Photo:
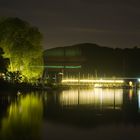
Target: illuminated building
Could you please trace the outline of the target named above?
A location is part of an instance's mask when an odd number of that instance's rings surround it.
[[[60,80],[63,74],[67,74],[67,73],[71,75],[77,75],[79,73],[83,63],[85,59],[83,58],[81,54],[81,50],[78,48],[70,48],[62,47],[60,48],[56,48],[48,50],[45,51],[44,54],[45,69],[44,73],[45,77],[50,77],[55,79],[59,79],[60,76]]]
[[[109,83],[109,85],[116,86],[115,84],[122,86],[129,87],[133,88],[138,86],[138,80],[139,70],[136,75],[136,73],[131,73],[129,69],[130,67],[126,69],[126,67],[123,62],[124,60],[124,55],[123,49],[120,57],[120,53],[116,50],[109,48],[99,46],[95,44],[90,44],[86,43],[84,44],[78,44],[73,46],[61,47],[50,49],[45,51],[44,54],[44,66],[45,68],[44,73],[44,77],[49,80],[50,76],[52,80],[56,82],[63,78],[62,82],[63,84],[72,83],[77,84],[94,83],[95,87],[98,86],[96,87],[104,86],[103,84],[104,82],[106,87],[108,85],[105,83]],[[116,81],[121,80],[118,82]]]

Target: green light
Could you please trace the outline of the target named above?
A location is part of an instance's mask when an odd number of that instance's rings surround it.
[[[65,66],[65,68],[71,69],[72,68],[81,68],[81,66]]]
[[[64,68],[64,66],[44,66],[47,68],[57,68],[55,69],[59,68],[57,69],[61,68]]]
[[[53,69],[65,69],[63,68],[70,69],[77,69],[81,68],[81,64],[80,66],[29,66],[32,67],[44,67],[50,69],[48,68]]]

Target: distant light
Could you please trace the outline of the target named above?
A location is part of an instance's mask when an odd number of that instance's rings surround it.
[[[138,82],[140,82],[140,79],[138,79]]]
[[[132,87],[133,86],[133,82],[131,81],[129,81],[129,86]]]
[[[21,95],[21,92],[18,91],[17,94],[18,96]]]
[[[59,75],[63,75],[63,73],[61,72],[58,73]]]
[[[102,87],[102,84],[95,84],[94,86],[95,88],[98,87],[96,88]]]
[[[62,83],[72,82],[76,82],[87,83],[124,83],[124,81],[122,80],[102,80],[104,79],[96,80],[82,79],[81,80],[75,79],[64,79],[63,78]]]
[[[63,82],[61,83],[73,82],[78,82],[78,80],[74,79],[66,79],[61,81]]]

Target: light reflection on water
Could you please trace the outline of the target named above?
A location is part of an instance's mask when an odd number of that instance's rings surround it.
[[[140,110],[140,89],[138,92],[138,100],[139,112]]]
[[[38,140],[42,138],[41,135],[42,133],[39,131],[43,131],[44,139],[56,139],[60,136],[59,132],[62,134],[61,129],[66,133],[72,133],[68,131],[74,131],[73,128],[70,130],[68,125],[77,126],[80,128],[85,128],[90,127],[95,129],[99,126],[104,126],[105,128],[110,125],[112,125],[111,131],[115,124],[120,124],[126,126],[124,124],[138,125],[139,127],[140,121],[140,114],[139,116],[140,108],[140,90],[127,89],[106,89],[96,88],[94,89],[74,89],[59,91],[44,92],[42,93],[39,92],[35,93],[22,94],[14,96],[7,95],[0,95],[0,109],[2,115],[0,115],[0,140],[6,140],[10,139],[17,140],[26,140],[24,139],[31,140]],[[76,139],[75,136],[80,130],[79,128],[77,132],[77,130],[75,129],[71,138]],[[58,133],[55,138],[54,132]],[[81,139],[84,137],[78,137]],[[57,126],[59,122],[59,127]],[[124,130],[126,130],[125,126]],[[65,132],[66,128],[67,132]],[[67,139],[67,135],[65,138]],[[84,132],[81,133],[84,134]]]
[[[121,107],[123,103],[123,89],[104,89],[98,88],[100,89],[94,88],[96,89],[88,89],[80,90],[76,89],[63,91],[60,95],[60,103],[62,106],[66,106],[81,105],[92,105],[96,107],[97,108],[121,108]]]
[[[1,139],[4,140],[20,140],[31,139],[39,140],[40,138],[40,134],[39,134],[41,125],[43,109],[43,105],[41,100],[37,95],[31,94],[27,94],[29,95],[19,97],[17,101],[18,102],[11,103],[7,110],[7,116],[1,120]]]

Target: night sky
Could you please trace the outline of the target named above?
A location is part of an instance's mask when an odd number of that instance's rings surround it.
[[[22,19],[27,21],[33,25],[38,27],[44,36],[44,48],[50,48],[59,46],[70,45],[80,43],[96,43],[100,45],[108,46],[113,47],[119,47],[123,48],[127,47],[140,46],[140,0],[0,0],[0,16],[14,17],[18,17]]]

